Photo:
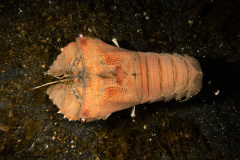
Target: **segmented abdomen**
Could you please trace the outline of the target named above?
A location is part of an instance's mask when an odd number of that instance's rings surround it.
[[[142,98],[141,103],[161,101],[169,101],[175,98],[176,101],[180,100],[185,96],[187,100],[199,92],[202,86],[202,76],[203,76],[199,62],[194,58],[190,57],[186,55],[183,56],[178,54],[158,54],[149,52],[145,53],[141,52],[137,52],[139,53],[141,81],[137,80],[136,79],[137,83],[141,83],[141,88],[138,87],[138,91],[137,91]],[[135,68],[139,67],[139,65],[135,64]]]

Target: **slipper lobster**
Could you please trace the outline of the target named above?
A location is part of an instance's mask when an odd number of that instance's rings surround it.
[[[131,51],[110,45],[96,38],[84,37],[80,35],[76,42],[72,42],[62,49],[62,53],[57,58],[46,73],[59,79],[60,80],[36,87],[34,89],[50,84],[57,83],[47,88],[47,93],[60,110],[58,112],[64,114],[64,117],[70,120],[80,120],[83,122],[87,122],[105,118],[112,113],[118,111],[143,103],[151,103],[161,101],[169,101],[173,99],[180,101],[184,96],[186,100],[197,94],[202,87],[202,82],[203,74],[199,62],[194,58],[186,55],[162,53],[161,54],[150,52],[139,52]]]

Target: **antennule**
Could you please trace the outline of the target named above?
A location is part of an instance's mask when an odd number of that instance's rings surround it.
[[[47,83],[36,87],[31,88],[31,90],[34,90],[45,86],[53,84],[58,83],[69,81],[69,79],[62,79],[64,80],[60,80]]]

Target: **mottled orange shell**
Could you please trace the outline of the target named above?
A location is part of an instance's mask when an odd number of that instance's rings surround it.
[[[187,56],[182,56],[178,54],[164,54],[136,52],[127,50],[109,45],[98,39],[81,36],[71,43],[62,49],[62,52],[50,68],[47,73],[48,74],[58,78],[64,78],[67,80],[51,86],[47,89],[47,94],[59,108],[59,113],[61,113],[70,120],[77,120],[81,119],[85,121],[91,121],[100,119],[114,112],[121,110],[143,103],[161,101],[168,101],[172,99],[180,100],[184,97],[188,99],[199,92],[202,86],[202,73],[199,62],[194,58]]]

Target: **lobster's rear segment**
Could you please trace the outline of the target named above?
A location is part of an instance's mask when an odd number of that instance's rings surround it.
[[[63,49],[61,54],[51,67],[47,73],[53,76],[58,77],[62,76],[69,80],[68,82],[56,84],[48,88],[47,92],[52,100],[60,109],[59,113],[62,113],[71,120],[83,119],[89,121],[100,119],[113,112],[128,108],[141,103],[160,101],[168,101],[174,98],[178,101],[185,96],[187,100],[201,89],[202,81],[202,74],[199,62],[195,59],[188,56],[183,56],[176,54],[168,54],[146,53],[130,51],[112,46],[105,43],[98,39],[79,37],[76,42],[71,43]]]
[[[143,97],[141,103],[160,101],[169,101],[175,98],[176,101],[180,100],[185,96],[187,100],[199,92],[202,86],[202,77],[203,75],[200,66],[199,62],[194,58],[190,57],[186,55],[184,56],[177,54],[170,54],[164,53],[160,54],[152,53],[140,53],[141,75],[142,83],[138,81],[138,85],[142,85]]]

